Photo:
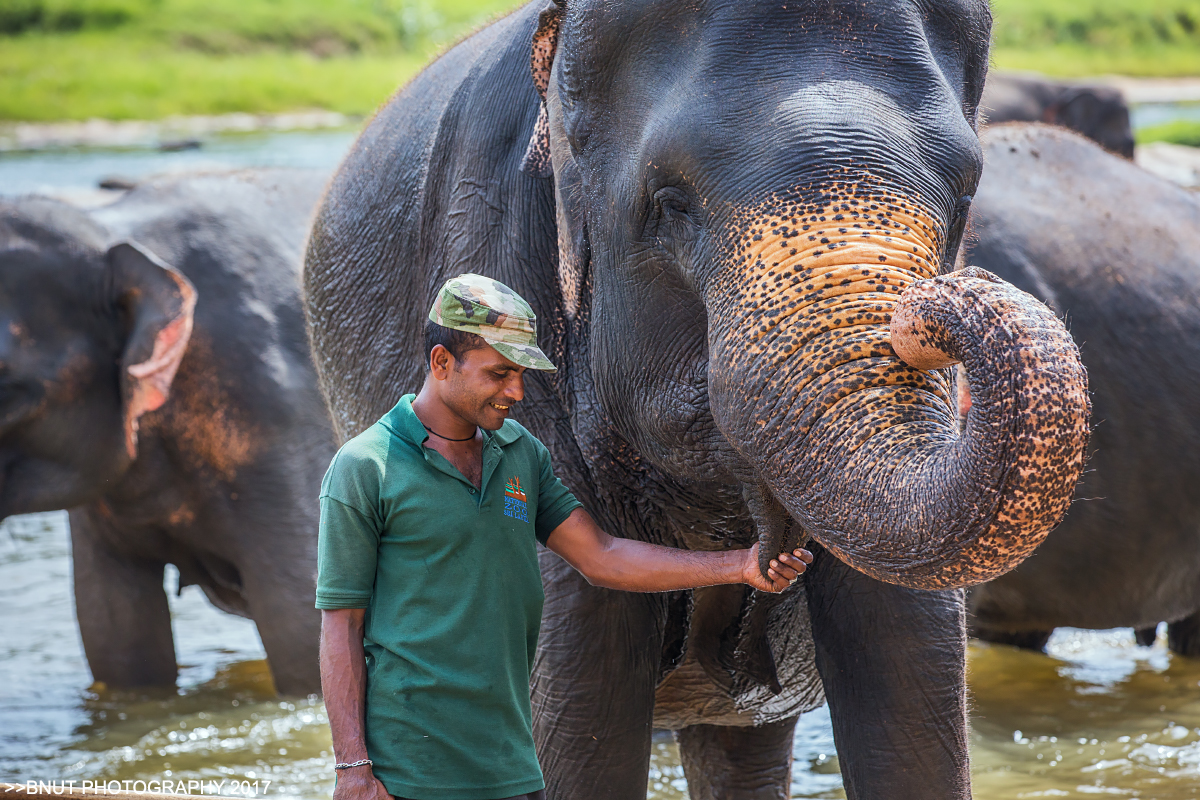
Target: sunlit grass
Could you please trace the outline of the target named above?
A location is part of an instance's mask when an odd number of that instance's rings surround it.
[[[26,25],[19,34],[0,35],[0,120],[110,119],[152,119],[178,114],[263,113],[319,108],[355,115],[369,114],[421,68],[442,47],[515,4],[508,0],[79,0],[0,0],[0,31],[14,29],[31,18],[14,14],[23,5],[41,10],[40,22]],[[61,21],[72,7],[84,21],[74,29]],[[99,9],[107,14],[98,21],[85,16]]]
[[[153,43],[130,43],[117,50],[104,37],[51,35],[4,43],[0,67],[0,118],[32,120],[84,119],[94,117],[114,119],[158,118],[178,114],[267,113],[317,107],[355,115],[369,113],[427,61],[426,51],[368,54],[319,59],[304,51],[264,52],[216,56],[189,50],[174,51]]]
[[[266,113],[319,107],[354,115],[369,114],[442,47],[492,17],[518,5],[517,0],[0,0],[0,120],[121,119],[240,111]],[[1200,0],[992,0],[995,18],[993,60],[1000,68],[1032,70],[1065,77],[1115,73],[1139,76],[1200,75]]]
[[[1003,69],[1034,71],[1067,78],[1101,75],[1125,75],[1137,77],[1163,77],[1200,76],[1200,44],[1143,46],[1119,49],[1111,49],[1065,44],[1034,49],[993,48],[992,59],[996,67]]]
[[[1200,147],[1200,121],[1181,120],[1170,123],[1144,128],[1136,132],[1136,141],[1141,144],[1158,141],[1163,141],[1195,147]]]
[[[1000,68],[1033,70],[1066,77],[1105,74],[1122,74],[1136,76],[1165,76],[1200,75],[1200,0],[993,0],[993,59]]]

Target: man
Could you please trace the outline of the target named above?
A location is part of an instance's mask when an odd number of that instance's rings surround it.
[[[337,764],[336,800],[494,800],[543,797],[544,786],[532,739],[529,684],[543,601],[535,540],[556,552],[595,585],[631,591],[670,591],[724,583],[746,583],[765,591],[782,591],[802,573],[813,556],[801,549],[772,561],[766,579],[760,574],[756,550],[690,552],[612,537],[603,532],[553,473],[547,448],[508,415],[522,398],[525,369],[556,370],[536,344],[535,315],[508,286],[468,273],[445,283],[431,311],[426,334],[428,373],[418,396],[406,395],[380,421],[344,445],[331,464],[322,486],[317,607],[322,609],[321,675]]]

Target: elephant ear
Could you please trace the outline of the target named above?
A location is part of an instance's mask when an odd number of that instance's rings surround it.
[[[127,336],[120,361],[121,369],[120,379],[126,448],[130,458],[136,458],[139,423],[141,416],[160,407],[167,401],[172,382],[186,349],[192,331],[196,292],[189,280],[145,249],[131,242],[121,242],[110,248],[106,257],[112,283],[115,304],[124,316],[127,324]]]
[[[570,154],[566,143],[562,142],[560,147],[555,148],[561,154],[565,154],[558,168],[555,183],[556,224],[558,241],[558,261],[559,283],[565,312],[570,320],[575,318],[584,302],[590,265],[590,246],[583,200],[582,185],[579,167]]]
[[[531,45],[531,60],[530,65],[533,82],[541,101],[537,118],[521,167],[522,171],[537,177],[550,177],[553,173],[550,155],[548,114],[545,100],[556,50],[559,31],[565,6],[565,0],[553,0],[539,15],[537,28],[534,33]]]

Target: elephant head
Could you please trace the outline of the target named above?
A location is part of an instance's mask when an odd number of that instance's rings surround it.
[[[32,198],[0,205],[0,465],[0,516],[73,507],[95,498],[127,469],[137,455],[139,423],[143,415],[163,405],[190,337],[196,292],[186,278],[134,243],[108,244],[106,232],[81,211],[57,202]]]
[[[619,431],[658,466],[679,476],[732,476],[741,489],[769,559],[797,534],[810,535],[848,564],[880,580],[931,590],[975,584],[1010,570],[1030,553],[1064,514],[1084,462],[1089,408],[1085,375],[1069,333],[1043,304],[980,270],[951,271],[983,164],[974,124],[986,70],[990,16],[984,0],[861,3],[841,0],[703,2],[559,0],[543,10],[533,44],[531,71],[544,103],[524,163],[527,172],[554,177],[558,219],[560,281],[567,313],[589,327],[590,368],[600,403]],[[947,366],[965,365],[974,403],[960,431]]]

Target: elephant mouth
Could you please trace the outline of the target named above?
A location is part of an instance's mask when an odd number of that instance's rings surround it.
[[[743,213],[729,238],[726,267],[709,288],[710,392],[717,426],[761,479],[745,492],[768,558],[793,537],[790,520],[849,564],[880,579],[921,588],[946,588],[984,581],[1018,564],[1063,516],[1082,467],[1089,411],[1084,371],[1070,336],[1045,305],[982,272],[936,277],[946,230],[921,199],[860,182],[824,185],[789,202],[773,199]],[[960,436],[950,375],[940,367],[960,361],[966,363],[974,404]],[[900,335],[911,345],[901,359],[893,345],[896,315],[907,322]]]

